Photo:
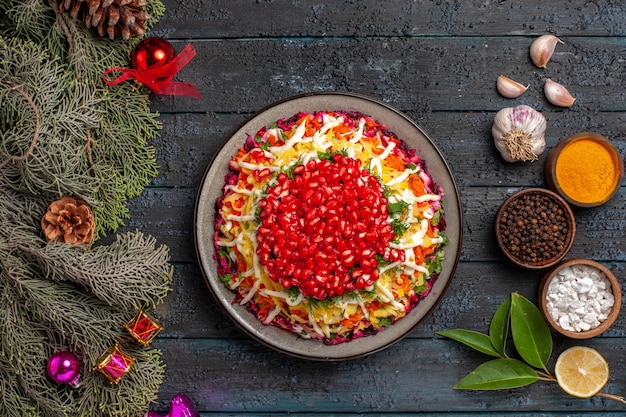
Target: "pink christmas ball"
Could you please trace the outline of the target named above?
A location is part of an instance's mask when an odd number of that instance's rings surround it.
[[[52,354],[49,359],[47,365],[47,372],[51,379],[57,383],[62,384],[66,383],[74,387],[78,386],[80,382],[80,362],[77,356],[73,353],[69,351],[59,351]]]
[[[152,411],[147,412],[144,417],[199,417],[199,413],[194,406],[190,398],[185,394],[178,394],[172,398],[171,403],[171,408],[167,414],[160,414],[156,412]]]

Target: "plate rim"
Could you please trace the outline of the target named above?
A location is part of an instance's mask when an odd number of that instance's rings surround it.
[[[463,232],[463,213],[458,185],[452,168],[428,133],[418,124],[401,111],[390,105],[374,98],[356,93],[340,91],[311,92],[295,95],[278,100],[262,108],[248,117],[227,135],[226,139],[209,162],[197,189],[193,221],[194,244],[198,263],[206,284],[220,308],[240,330],[253,339],[268,347],[285,354],[304,359],[320,361],[339,361],[360,358],[387,348],[403,339],[428,318],[443,299],[451,282],[455,276],[462,250]],[[280,107],[303,100],[321,101],[332,98],[345,99],[365,105],[369,104],[388,112],[393,117],[398,117],[422,135],[438,157],[437,163],[442,164],[447,174],[447,179],[452,185],[452,190],[444,189],[444,200],[452,200],[458,209],[456,225],[458,238],[452,247],[457,247],[453,258],[446,266],[446,278],[443,284],[440,275],[435,283],[439,294],[435,299],[430,298],[428,307],[420,317],[402,322],[418,310],[419,306],[427,300],[431,293],[406,315],[391,326],[397,326],[400,322],[404,323],[402,332],[393,332],[394,337],[384,337],[392,333],[390,327],[374,334],[336,345],[328,345],[318,340],[306,339],[286,330],[273,326],[264,324],[243,306],[233,307],[234,293],[217,278],[215,262],[212,258],[213,251],[213,233],[209,234],[210,239],[200,230],[203,223],[198,220],[205,208],[204,203],[215,206],[215,199],[206,201],[205,192],[210,194],[212,188],[217,185],[220,196],[223,185],[223,176],[217,184],[209,184],[211,174],[223,167],[213,167],[219,161],[228,145],[237,140],[237,136],[246,126],[252,125],[254,132],[260,128],[262,123],[254,124],[267,113]],[[288,348],[265,335],[277,331],[291,339],[292,345],[303,343],[311,344],[307,350],[292,346]],[[214,217],[210,216],[209,227],[214,232]],[[284,117],[290,117],[298,111],[310,110],[291,110]],[[342,106],[339,102],[334,108],[324,110],[342,110]],[[364,113],[380,122],[377,115]],[[210,256],[208,260],[205,247],[209,247]],[[245,136],[237,146],[242,146],[245,141]],[[426,158],[426,165],[430,173],[430,165]],[[400,137],[411,148],[415,148],[404,139]],[[389,130],[395,133],[393,126],[388,126]],[[451,225],[446,216],[447,228]],[[337,351],[348,351],[338,355]],[[441,183],[440,179],[435,178],[435,182]],[[207,266],[213,262],[212,269]],[[229,160],[232,155],[225,155]],[[255,331],[255,327],[262,331]]]

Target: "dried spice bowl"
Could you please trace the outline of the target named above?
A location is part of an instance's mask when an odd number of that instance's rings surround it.
[[[566,256],[572,246],[576,232],[576,224],[573,212],[567,203],[554,192],[540,188],[530,188],[516,193],[509,197],[501,206],[498,211],[495,222],[495,230],[498,243],[504,254],[512,261],[518,265],[530,269],[544,269],[553,266]]]
[[[559,333],[572,339],[588,339],[599,335],[606,331],[616,320],[620,312],[622,301],[622,295],[619,282],[613,273],[607,268],[596,261],[581,258],[567,259],[560,263],[553,269],[545,274],[539,285],[539,307],[550,326]]]
[[[556,192],[574,208],[590,208],[599,206],[605,203],[617,194],[624,176],[624,161],[616,147],[605,137],[593,132],[580,132],[561,140],[550,152],[546,160],[545,171],[545,179],[549,189]]]

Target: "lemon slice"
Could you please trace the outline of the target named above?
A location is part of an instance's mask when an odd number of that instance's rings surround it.
[[[556,361],[555,370],[556,378],[559,385],[565,392],[573,396],[581,398],[588,398],[598,393],[607,384],[609,377],[609,369],[608,364],[602,355],[594,349],[581,346],[574,346],[562,352]]]

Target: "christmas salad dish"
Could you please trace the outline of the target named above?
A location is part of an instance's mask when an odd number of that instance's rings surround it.
[[[215,206],[213,245],[218,277],[226,288],[235,294],[232,302],[243,306],[262,323],[290,331],[306,339],[317,339],[328,345],[335,345],[377,333],[402,319],[427,297],[442,270],[445,248],[449,241],[446,231],[446,207],[442,202],[445,189],[430,175],[426,160],[387,127],[372,117],[357,111],[300,111],[290,117],[277,119],[249,135],[237,152],[230,155],[225,181]]]

